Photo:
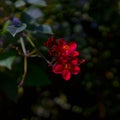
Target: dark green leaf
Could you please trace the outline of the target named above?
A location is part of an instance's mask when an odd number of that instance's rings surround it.
[[[17,83],[15,79],[14,79],[10,76],[9,75],[0,73],[0,79],[1,81],[0,85],[0,89],[5,93],[7,97],[16,102],[17,100]]]
[[[44,72],[44,69],[43,71],[40,67],[36,66],[32,66],[34,65],[28,67],[28,71],[25,81],[25,85],[32,86],[43,86],[47,85],[51,83],[47,76]]]

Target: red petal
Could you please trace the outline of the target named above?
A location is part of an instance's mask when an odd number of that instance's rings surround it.
[[[77,44],[74,42],[72,42],[68,44],[69,48],[68,50],[70,54],[72,52],[77,48]]]
[[[75,57],[79,56],[79,52],[77,51],[73,51],[70,55],[71,57]]]
[[[86,62],[86,60],[84,59],[80,61],[80,64],[82,64]]]
[[[69,80],[71,76],[71,74],[69,70],[65,69],[62,73],[62,76],[64,80]]]
[[[58,59],[59,62],[63,64],[64,64],[69,60],[68,56],[60,56]]]
[[[81,69],[77,66],[75,66],[71,71],[71,73],[75,75],[79,74],[80,70]]]
[[[63,72],[64,68],[65,67],[61,64],[56,64],[55,66],[54,64],[52,71],[57,74],[61,74]]]
[[[71,59],[70,64],[74,65],[78,64],[79,60],[78,58],[72,60]]]
[[[58,47],[62,48],[65,44],[66,46],[66,41],[63,39],[58,39]]]
[[[55,43],[55,37],[53,36],[51,36],[51,42],[54,43]]]

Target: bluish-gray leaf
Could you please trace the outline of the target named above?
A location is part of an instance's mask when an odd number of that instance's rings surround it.
[[[35,7],[30,7],[24,12],[34,19],[39,19],[37,18],[43,17],[43,14],[41,10]]]
[[[24,0],[17,0],[14,4],[16,8],[22,7],[23,6],[27,3],[24,2]]]
[[[44,24],[38,27],[38,28],[40,32],[47,34],[53,34],[52,29],[49,25],[46,25]]]
[[[12,67],[12,65],[16,57],[14,56],[12,56],[5,59],[1,60],[0,61],[0,66],[3,67],[7,67],[5,68],[11,69]]]
[[[16,34],[24,30],[25,28],[26,30],[27,25],[23,23],[20,27],[17,27],[13,25],[11,25],[6,28],[9,33],[11,33],[11,34],[14,38]]]
[[[27,2],[34,5],[45,6],[47,5],[45,1],[43,0],[27,0]]]

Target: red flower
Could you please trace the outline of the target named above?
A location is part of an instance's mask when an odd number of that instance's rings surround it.
[[[80,71],[80,67],[77,65],[79,61],[77,58],[72,60],[67,62],[68,63],[62,64],[64,63],[59,63],[59,62],[54,65],[53,68],[53,72],[57,74],[62,74],[63,79],[65,80],[69,80],[71,78],[71,74],[77,75]]]
[[[61,55],[65,56],[70,54],[76,50],[77,46],[78,45],[74,42],[71,42],[67,44],[65,40],[63,39],[58,39],[57,51],[56,51],[59,56]],[[77,51],[75,52],[78,54],[79,54]]]
[[[58,44],[56,49],[56,53],[58,58],[57,59],[59,63],[59,61],[64,63],[68,61],[69,60],[70,60],[79,56],[79,52],[77,50],[76,52],[77,44],[75,42],[71,42],[67,44],[65,40],[63,39],[58,39]]]
[[[51,56],[55,56],[56,48],[57,48],[55,38],[53,35],[52,37],[48,38],[48,40],[44,43],[44,47],[45,45],[49,50],[48,51]]]
[[[79,52],[78,51],[74,51],[70,54],[66,55],[65,54],[63,55],[59,55],[57,60],[58,62],[62,62],[63,64],[70,60],[74,58],[77,58],[79,56]]]
[[[44,43],[45,46],[49,48],[51,48],[56,44],[55,37],[53,36],[49,38],[48,38],[47,42]]]
[[[71,78],[71,74],[77,75],[80,71],[80,67],[77,65],[79,65],[85,61],[80,61],[78,58],[79,54],[80,53],[76,50],[77,46],[76,42],[72,42],[68,43],[63,39],[58,39],[57,42],[56,42],[54,37],[50,37],[52,38],[49,38],[47,42],[45,44],[46,48],[47,46],[49,50],[48,49],[49,54],[53,57],[52,62],[51,60],[52,71],[57,74],[61,74],[64,80],[69,80]]]

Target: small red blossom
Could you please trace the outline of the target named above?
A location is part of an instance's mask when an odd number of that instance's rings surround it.
[[[59,54],[57,55],[61,55],[65,56],[70,54],[76,50],[77,46],[78,45],[74,42],[71,42],[67,44],[65,40],[63,39],[58,39],[57,51],[55,51]]]
[[[56,48],[57,48],[55,38],[53,35],[52,37],[48,38],[48,40],[44,43],[44,47],[45,45],[48,49],[48,53],[49,51],[50,56],[55,56]]]
[[[75,42],[71,42],[67,43],[64,39],[58,39],[57,42],[56,42],[54,37],[50,37],[52,38],[49,38],[47,42],[45,44],[46,48],[47,46],[49,50],[48,49],[49,54],[53,57],[51,64],[52,67],[52,71],[56,74],[61,74],[64,80],[69,80],[71,78],[71,74],[77,75],[80,71],[80,67],[79,66],[82,62],[83,64],[85,60],[80,61],[78,57],[79,57],[80,53],[76,50],[77,48],[77,43]]]
[[[79,56],[79,52],[77,51],[73,51],[73,52],[67,55],[64,54],[60,55],[59,54],[58,61],[59,61],[63,63],[65,63],[70,60],[74,58],[77,58]]]
[[[49,48],[51,48],[56,44],[55,37],[53,36],[49,38],[48,38],[47,42],[44,43],[45,46]]]
[[[80,67],[76,64],[78,64],[78,59],[73,59],[75,60],[72,60],[64,64],[62,63],[56,63],[53,67],[52,71],[57,74],[62,74],[63,79],[65,80],[69,80],[71,78],[71,74],[77,75],[77,73],[78,75],[80,71]]]

